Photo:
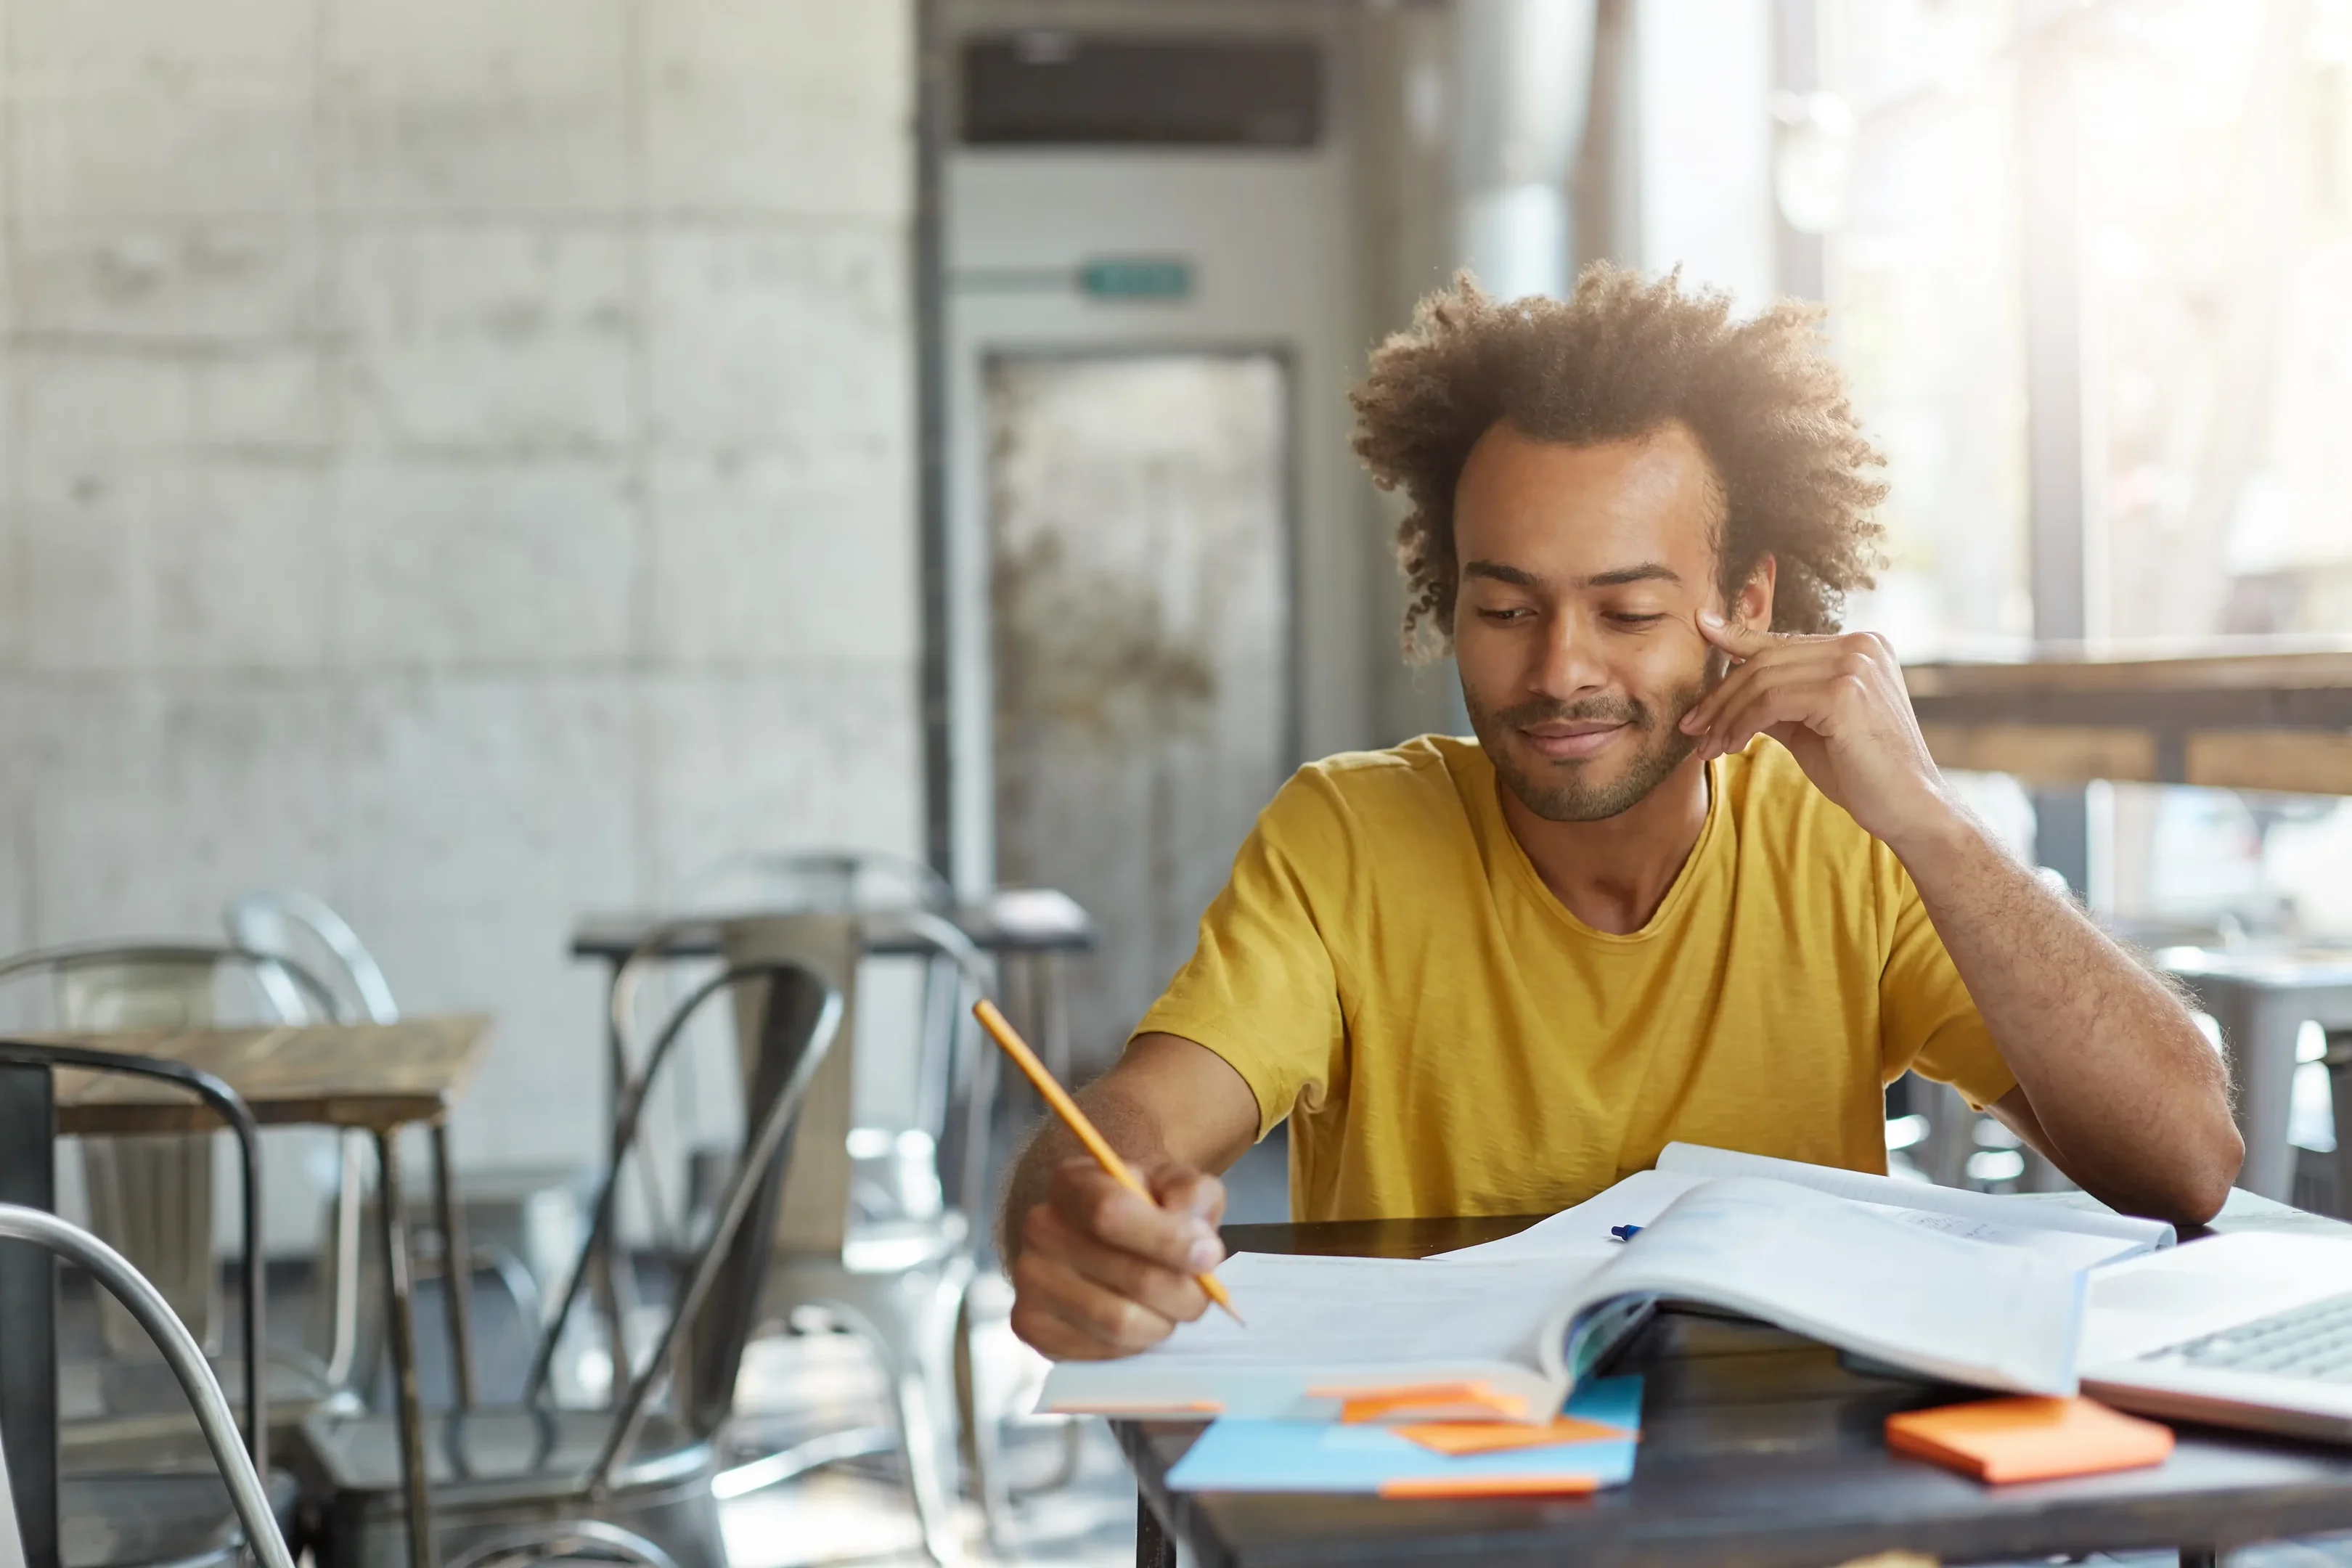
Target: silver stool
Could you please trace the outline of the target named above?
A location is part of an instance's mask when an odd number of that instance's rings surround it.
[[[2300,1027],[2309,1020],[2330,1031],[2352,1028],[2352,955],[2264,956],[2174,947],[2157,953],[2158,964],[2188,985],[2202,1008],[2217,1021],[2237,1084],[2237,1121],[2245,1144],[2245,1162],[2236,1184],[2268,1199],[2293,1202],[2297,1152],[2288,1138]]]

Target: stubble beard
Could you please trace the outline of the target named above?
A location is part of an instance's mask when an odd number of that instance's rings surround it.
[[[1591,822],[1617,816],[1646,797],[1694,752],[1697,742],[1679,730],[1679,720],[1710,690],[1712,682],[1703,679],[1673,694],[1664,711],[1632,697],[1600,697],[1571,703],[1533,702],[1489,712],[1464,695],[1475,732],[1507,788],[1536,816],[1553,822]],[[1532,777],[1519,766],[1508,741],[1523,726],[1546,721],[1623,723],[1641,738],[1641,748],[1615,778],[1591,783],[1584,777],[1591,760],[1550,764],[1546,778]]]

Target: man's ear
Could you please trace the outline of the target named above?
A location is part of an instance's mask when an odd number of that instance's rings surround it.
[[[1769,551],[1759,557],[1748,580],[1727,606],[1729,618],[1734,624],[1754,630],[1768,630],[1771,627],[1777,579],[1777,559]]]

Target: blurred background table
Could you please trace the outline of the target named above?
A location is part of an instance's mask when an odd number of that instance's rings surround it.
[[[1080,905],[1066,894],[1051,889],[1007,889],[940,912],[982,952],[1007,963],[1003,978],[1009,1011],[1028,1029],[1059,1078],[1070,1077],[1070,1047],[1059,960],[1065,955],[1091,951],[1098,939],[1096,922]],[[570,950],[573,958],[601,960],[607,967],[608,984],[629,960],[658,937],[655,952],[679,960],[717,958],[722,928],[733,915],[702,910],[686,919],[648,912],[586,916],[574,929]],[[904,915],[885,911],[867,916],[864,952],[870,957],[921,957],[931,950],[914,937]],[[608,1068],[614,1107],[626,1068],[615,1040]]]
[[[181,1062],[226,1080],[264,1126],[313,1125],[362,1131],[372,1136],[379,1161],[378,1227],[384,1258],[394,1390],[400,1426],[413,1568],[430,1568],[432,1538],[423,1455],[423,1416],[417,1380],[414,1312],[396,1144],[401,1128],[444,1120],[480,1065],[489,1019],[459,1015],[382,1025],[314,1025],[198,1030],[25,1036]],[[221,1125],[209,1108],[164,1084],[102,1073],[0,1067],[0,1197],[54,1209],[55,1135],[121,1135],[212,1131]],[[12,1468],[46,1461],[53,1494],[57,1460],[56,1350],[53,1311],[15,1314],[0,1342],[0,1390],[49,1386],[46,1412],[10,1401],[7,1450]],[[52,1265],[11,1247],[4,1272],[37,1268],[34,1280],[0,1282],[0,1298],[41,1294]],[[454,1357],[461,1370],[468,1361],[464,1290],[448,1290]],[[457,1208],[445,1172],[436,1172],[446,1232]],[[463,1257],[461,1238],[453,1233],[446,1243]],[[45,1429],[28,1433],[19,1420]]]

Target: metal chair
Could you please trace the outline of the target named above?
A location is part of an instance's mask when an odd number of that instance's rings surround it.
[[[520,1406],[446,1413],[429,1426],[425,1454],[438,1554],[452,1568],[584,1552],[663,1568],[725,1564],[712,1479],[719,1468],[714,1436],[729,1413],[741,1353],[752,1326],[795,1124],[833,1045],[844,1010],[839,994],[810,968],[788,962],[734,964],[694,989],[663,1026],[615,1125],[589,1234],[556,1312],[543,1330]],[[558,1340],[599,1258],[614,1244],[621,1173],[636,1142],[647,1093],[699,1009],[720,994],[736,998],[747,1050],[755,1059],[742,1151],[707,1237],[688,1267],[663,1330],[613,1410],[554,1409],[544,1401]],[[408,1524],[402,1509],[398,1435],[391,1417],[320,1413],[304,1426],[305,1468],[324,1501],[312,1547],[321,1568],[404,1562]],[[667,1382],[673,1409],[656,1414],[652,1399]]]
[[[976,1486],[992,1534],[999,1528],[1003,1501],[996,1484],[992,1423],[974,1419],[957,1390],[959,1333],[974,1265],[968,1206],[982,1195],[994,1058],[973,1050],[961,1004],[986,985],[985,961],[958,929],[928,910],[901,908],[887,913],[823,912],[761,916],[722,921],[722,949],[729,963],[792,960],[821,970],[844,993],[845,1015],[854,1017],[857,972],[872,921],[884,921],[927,949],[929,1002],[945,1001],[946,1028],[926,1031],[919,1045],[915,1118],[929,1184],[870,1182],[860,1194],[860,1167],[890,1159],[888,1144],[861,1161],[856,1155],[867,1131],[850,1127],[853,1053],[843,1051],[815,1087],[794,1154],[763,1302],[772,1320],[811,1307],[857,1335],[879,1356],[891,1390],[893,1432],[930,1556],[943,1563],[961,1556],[953,1514],[959,1429],[971,1447]],[[730,1497],[790,1479],[815,1464],[872,1452],[872,1447],[822,1438],[782,1450],[761,1451],[744,1453],[720,1483]],[[667,934],[657,930],[615,974],[613,1028],[625,1040],[642,977],[662,963]]]
[[[262,987],[283,1003],[299,1002],[286,974],[299,964],[322,978],[332,991],[333,1016],[341,1022],[398,1023],[402,1014],[385,973],[348,921],[323,900],[294,889],[259,889],[233,898],[223,910],[224,925],[237,949],[274,959],[257,972]],[[368,1136],[347,1132],[337,1139],[338,1175],[317,1270],[329,1288],[313,1295],[314,1322],[323,1321],[327,1373],[339,1384],[363,1379],[382,1359],[381,1325],[373,1321],[381,1290],[370,1290],[362,1210]],[[431,1224],[412,1226],[411,1236],[437,1242],[438,1258],[428,1247],[417,1261],[418,1279],[449,1275],[448,1258],[464,1256],[467,1279],[487,1274],[508,1296],[520,1321],[534,1329],[541,1322],[546,1286],[513,1248],[481,1243],[454,1182],[446,1126],[436,1122],[428,1129],[434,1188]],[[453,1403],[468,1408],[477,1396],[469,1291],[448,1284]]]
[[[140,1563],[197,1558],[232,1543],[233,1501],[208,1475],[174,1472],[164,1468],[182,1458],[175,1434],[166,1432],[132,1447],[124,1468],[66,1476],[58,1486],[60,1523],[77,1564]],[[181,1063],[110,1052],[70,1044],[0,1039],[0,1065],[43,1068],[74,1068],[165,1081],[194,1093],[223,1119],[239,1149],[242,1268],[241,1328],[247,1346],[263,1343],[266,1303],[258,1130],[248,1108],[229,1086],[212,1075]],[[269,1469],[269,1416],[262,1359],[247,1352],[243,1365],[244,1434],[254,1472],[264,1480],[274,1531],[282,1530],[298,1500],[290,1479]],[[203,1434],[201,1407],[195,1427]]]
[[[71,1031],[198,1028],[222,1022],[215,991],[224,974],[235,974],[249,988],[252,1011],[271,1023],[331,1016],[332,996],[309,970],[238,948],[184,942],[100,942],[35,950],[0,961],[0,984],[47,977],[53,984],[54,1023]],[[172,1303],[201,1344],[217,1342],[220,1295],[214,1235],[212,1134],[85,1140],[81,1158],[89,1184],[94,1231],[115,1241]],[[75,1421],[68,1428],[68,1448],[110,1465],[110,1455],[146,1453],[154,1407],[166,1392],[139,1369],[152,1344],[128,1312],[102,1297],[100,1320],[110,1359],[99,1369],[110,1408],[104,1417]],[[249,1363],[260,1346],[261,1373],[277,1383],[273,1403],[297,1418],[306,1406],[338,1396],[340,1386],[323,1367],[249,1336],[245,1354]],[[162,1065],[138,1058],[118,1058],[121,1071],[148,1071]],[[247,1250],[256,1259],[261,1244],[257,1233]]]
[[[182,1385],[215,1464],[240,1534],[217,1531],[192,1552],[184,1539],[142,1539],[140,1513],[154,1505],[166,1479],[152,1476],[130,1478],[136,1490],[124,1489],[110,1521],[116,1543],[132,1553],[118,1561],[172,1562],[175,1568],[230,1568],[250,1552],[264,1568],[293,1568],[292,1558],[276,1519],[273,1503],[252,1458],[239,1444],[236,1420],[197,1343],[161,1292],[121,1256],[90,1233],[41,1210],[0,1204],[0,1237],[41,1247],[85,1269],[150,1337]]]

